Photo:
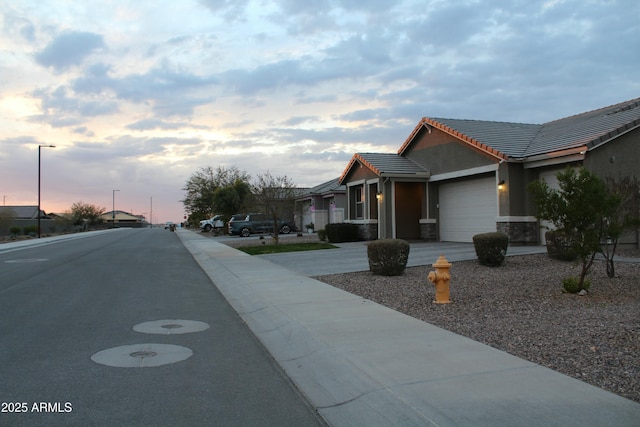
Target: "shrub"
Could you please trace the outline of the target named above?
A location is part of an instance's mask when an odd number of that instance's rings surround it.
[[[578,293],[583,290],[588,290],[590,286],[590,280],[585,279],[581,288],[579,278],[574,276],[571,276],[564,278],[562,282],[564,290],[568,293],[572,293],[573,294]]]
[[[327,240],[327,233],[325,229],[321,229],[323,230],[318,230],[317,233],[319,240],[324,242],[325,241]]]
[[[498,232],[490,232],[473,236],[474,247],[480,264],[487,266],[494,267],[501,266],[504,261],[508,246],[508,237],[506,234]]]
[[[405,270],[408,259],[410,248],[409,242],[399,239],[382,239],[384,240],[373,241],[367,245],[367,252],[370,270],[376,275],[391,276],[401,275]]]
[[[333,223],[327,225],[325,229],[329,242],[333,243],[350,242],[354,242],[359,240],[358,231],[358,227],[356,224],[344,223]]]
[[[547,248],[547,252],[550,258],[565,261],[573,261],[577,259],[578,255],[574,248],[573,240],[562,231],[557,230],[546,231],[545,236]]]
[[[37,236],[38,228],[36,225],[31,225],[29,226],[25,226],[24,229],[24,234],[32,236],[32,237]]]
[[[21,234],[22,230],[22,228],[18,226],[14,226],[10,228],[10,234],[13,235],[17,235]]]

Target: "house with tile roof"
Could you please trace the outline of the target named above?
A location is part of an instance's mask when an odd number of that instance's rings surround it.
[[[54,216],[46,213],[43,209],[39,211],[37,205],[23,205],[21,206],[0,206],[0,219],[2,219],[0,226],[0,235],[8,235],[11,227],[18,227],[23,230],[26,227],[36,227],[38,223],[38,212],[40,212],[40,220],[43,233],[48,233],[54,231],[57,226],[54,220]]]
[[[0,212],[6,212],[16,219],[27,220],[38,219],[38,205],[33,206],[0,206]],[[44,210],[40,210],[40,217],[43,218],[48,218],[48,217]]]
[[[131,214],[131,213],[119,210],[112,211],[106,212],[100,216],[100,217],[105,224],[107,224],[108,228],[119,227],[125,227],[138,228],[147,226],[144,216]]]
[[[355,153],[337,182],[346,187],[347,209],[345,221],[360,225],[362,236],[367,239],[386,238],[417,239],[471,243],[473,235],[491,231],[501,231],[509,235],[511,244],[544,244],[544,230],[535,215],[535,206],[526,186],[534,180],[543,179],[552,187],[557,187],[556,174],[568,166],[583,166],[602,178],[631,176],[640,177],[640,97],[629,101],[542,124],[513,123],[424,117],[415,127],[396,153]]]
[[[337,178],[335,178],[304,191],[296,200],[296,213],[300,219],[296,218],[296,224],[300,230],[305,230],[306,225],[313,223],[316,231],[324,229],[328,223],[339,223],[344,222],[346,209],[346,186],[339,183]]]

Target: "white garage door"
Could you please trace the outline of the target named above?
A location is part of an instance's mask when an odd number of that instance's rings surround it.
[[[474,235],[482,233],[496,231],[497,203],[497,191],[496,178],[492,177],[441,184],[439,190],[440,212],[440,237],[441,241],[460,242],[471,242]]]

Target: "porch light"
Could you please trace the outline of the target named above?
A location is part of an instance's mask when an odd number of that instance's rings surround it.
[[[504,190],[505,186],[505,182],[504,180],[500,180],[498,184],[498,188],[500,191]]]
[[[383,196],[382,192],[378,192],[376,195],[376,199],[380,202],[382,201],[383,197]]]

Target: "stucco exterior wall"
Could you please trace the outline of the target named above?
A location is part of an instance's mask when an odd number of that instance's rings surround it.
[[[587,152],[584,162],[584,166],[593,173],[603,178],[609,177],[615,179],[626,176],[635,177],[640,180],[640,127]]]
[[[349,173],[345,178],[344,183],[348,184],[349,182],[358,181],[363,179],[367,180],[377,178],[377,174],[365,166],[361,165],[362,164],[356,163],[351,169]]]
[[[499,160],[472,147],[437,129],[432,129],[431,133],[427,132],[424,128],[416,135],[416,139],[406,151],[403,155],[427,167],[432,175],[451,172],[483,166],[497,163]]]

